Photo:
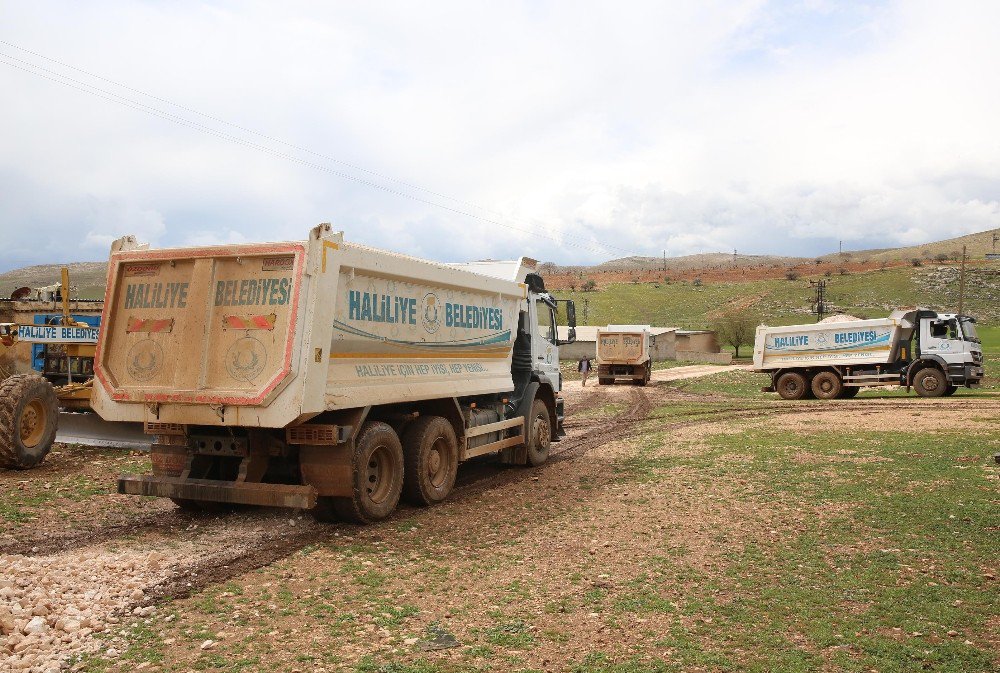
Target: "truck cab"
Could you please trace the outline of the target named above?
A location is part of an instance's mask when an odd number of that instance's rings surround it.
[[[936,364],[947,377],[949,386],[977,385],[983,376],[983,354],[981,342],[976,329],[976,319],[968,316],[951,313],[937,313],[933,311],[918,311],[917,316],[917,324],[914,329],[915,343],[912,351],[914,360],[909,375],[911,379],[921,369],[932,363]]]

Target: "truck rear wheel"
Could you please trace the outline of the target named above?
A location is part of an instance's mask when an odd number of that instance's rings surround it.
[[[551,444],[551,422],[548,408],[542,399],[535,398],[532,404],[530,414],[525,420],[525,433],[528,465],[539,466],[547,460]]]
[[[806,379],[801,373],[795,372],[786,372],[779,377],[775,386],[778,393],[781,398],[789,400],[801,400],[806,396],[808,387]]]
[[[403,484],[404,463],[402,447],[398,436],[391,426],[382,422],[368,422],[363,427],[357,439],[351,460],[353,487],[353,497],[338,497],[333,499],[333,507],[339,517],[343,520],[361,524],[374,522],[388,517],[395,509],[399,501]]]
[[[403,437],[404,475],[403,494],[409,502],[419,505],[430,505],[443,501],[453,488],[457,474],[458,460],[457,440],[453,427],[445,418],[437,416],[421,416],[406,428]]]
[[[913,386],[918,395],[924,397],[939,397],[944,395],[948,386],[947,380],[943,372],[935,367],[927,367],[917,372],[913,380]]]
[[[56,436],[58,412],[58,399],[50,382],[38,375],[14,375],[0,383],[0,467],[16,469],[28,469],[41,463],[51,448]]]
[[[842,382],[840,378],[835,372],[829,371],[822,371],[814,375],[811,384],[811,389],[816,398],[825,400],[834,399],[840,396],[843,388]]]
[[[603,378],[599,378],[598,381],[599,385],[610,385],[614,383],[614,379],[605,377]]]
[[[853,398],[857,395],[860,390],[860,388],[856,386],[842,386],[841,391],[839,397],[842,399],[849,399]]]

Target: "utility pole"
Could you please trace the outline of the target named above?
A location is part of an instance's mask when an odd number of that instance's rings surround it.
[[[810,281],[810,283],[815,289],[815,302],[817,318],[817,322],[821,321],[826,312],[825,299],[826,280],[820,280],[818,281]]]
[[[965,281],[966,250],[967,246],[963,245],[962,254],[960,274],[960,282],[959,295],[958,312],[960,316],[963,312]]]
[[[1000,241],[1000,233],[994,232],[992,235],[992,247],[995,252],[996,248],[998,241]]]
[[[843,253],[843,251],[842,246],[843,242],[841,239],[839,242],[839,254],[842,255]]]
[[[663,250],[663,272],[666,272],[666,252],[667,251]]]
[[[589,302],[589,298],[584,298],[583,316],[584,318],[583,322],[585,325],[589,324],[588,316]]]

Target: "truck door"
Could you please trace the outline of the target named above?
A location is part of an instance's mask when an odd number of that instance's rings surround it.
[[[535,296],[531,302],[531,324],[537,326],[532,336],[532,360],[535,370],[548,377],[554,390],[559,391],[561,387],[558,356],[555,309],[542,299]]]

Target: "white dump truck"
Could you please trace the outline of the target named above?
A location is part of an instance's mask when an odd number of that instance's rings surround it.
[[[953,394],[960,386],[977,387],[984,375],[982,346],[976,331],[976,321],[972,317],[918,308],[903,308],[895,311],[886,319],[856,320],[777,327],[759,326],[756,331],[754,354],[754,371],[770,373],[773,383],[763,391],[776,392],[785,399],[853,397],[861,387],[898,386],[913,387],[919,396],[934,397]]]
[[[93,408],[107,421],[140,421],[152,439],[152,475],[122,475],[120,493],[168,497],[187,509],[221,502],[309,509],[317,518],[369,522],[389,516],[402,495],[419,505],[440,502],[451,492],[459,462],[493,452],[510,464],[540,465],[560,436],[563,415],[556,326],[559,304],[546,290],[533,260],[441,264],[350,243],[327,225],[319,225],[305,241],[152,251],[128,238],[115,242],[110,259],[107,294],[97,352]],[[569,327],[576,326],[573,303],[565,302]]]
[[[651,378],[650,329],[649,325],[609,325],[598,329],[596,349],[598,384],[609,385],[621,380],[629,381],[635,385],[645,386]]]

